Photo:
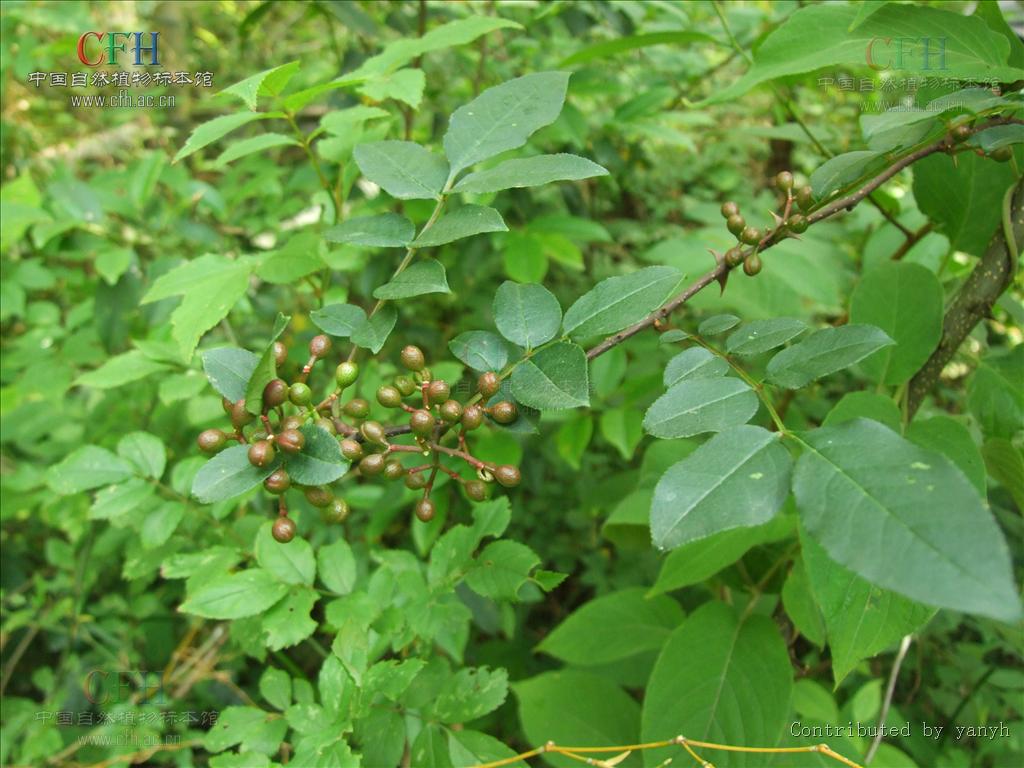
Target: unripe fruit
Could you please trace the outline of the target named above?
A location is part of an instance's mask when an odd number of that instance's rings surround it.
[[[465,484],[465,490],[467,495],[471,500],[478,501],[484,501],[487,497],[488,489],[487,484],[479,480],[471,480]]]
[[[493,470],[493,474],[497,482],[505,487],[515,487],[520,483],[521,479],[520,471],[517,467],[510,465],[499,465]]]
[[[360,426],[360,431],[363,436],[368,442],[383,445],[387,445],[387,437],[384,426],[376,421],[367,421]]]
[[[265,479],[263,484],[267,491],[274,494],[282,494],[290,488],[290,478],[286,471],[282,469],[278,469]]]
[[[251,464],[257,467],[264,467],[273,462],[275,456],[275,452],[272,444],[266,440],[261,440],[252,444],[248,450],[248,459]]]
[[[417,389],[415,382],[409,376],[397,376],[394,380],[394,384],[404,398],[405,397],[412,395]]]
[[[230,415],[231,414],[234,403],[226,397],[222,397],[222,407],[225,412]]]
[[[404,367],[411,371],[421,371],[425,364],[425,359],[424,354],[420,348],[412,345],[408,345],[401,350],[400,357],[401,362]]]
[[[262,394],[262,401],[264,410],[275,408],[283,404],[287,398],[289,393],[288,385],[282,379],[272,379],[265,387]]]
[[[735,268],[741,264],[743,260],[743,250],[739,246],[735,246],[726,251],[724,258],[727,265],[731,268]]]
[[[207,453],[214,453],[223,448],[227,441],[227,437],[224,432],[218,429],[208,429],[199,434],[197,438],[197,443],[200,449]]]
[[[966,140],[972,135],[972,131],[969,125],[965,124],[961,124],[954,127],[951,132],[952,139],[956,143],[961,143]]]
[[[383,406],[389,408],[394,408],[399,406],[402,401],[402,394],[396,386],[384,385],[378,388],[376,395],[378,402]]]
[[[281,449],[289,453],[297,453],[303,449],[305,442],[305,438],[302,432],[295,430],[286,430],[276,435],[276,442]]]
[[[738,238],[744,243],[750,245],[755,245],[761,240],[761,233],[757,228],[748,226],[742,230]]]
[[[296,531],[296,525],[289,517],[280,516],[274,523],[272,529],[273,538],[280,543],[288,543],[294,538]]]
[[[415,473],[411,473],[406,475],[404,483],[406,487],[412,490],[419,490],[425,487],[428,481],[423,472],[419,472]]]
[[[738,236],[746,226],[745,218],[737,213],[736,215],[730,216],[727,221],[727,228],[733,235]]]
[[[1012,158],[1013,154],[1012,148],[1008,146],[1002,146],[988,153],[990,158],[998,162],[1007,162]]]
[[[422,437],[428,436],[434,428],[436,423],[435,417],[428,410],[420,409],[415,411],[411,414],[409,423],[413,433]]]
[[[490,407],[488,411],[492,419],[500,424],[506,425],[515,421],[518,415],[518,410],[514,403],[507,401],[501,401]]]
[[[449,423],[455,423],[463,416],[463,407],[457,400],[450,399],[443,402],[440,407],[440,414],[443,420]]]
[[[416,503],[414,510],[416,517],[423,522],[429,522],[434,518],[436,511],[435,503],[428,499],[422,499]]]
[[[490,371],[482,374],[478,377],[477,387],[478,391],[486,398],[491,397],[499,391],[501,383],[499,378],[495,372]]]
[[[401,478],[405,473],[405,468],[398,460],[392,460],[385,463],[383,475],[390,480],[395,480]]]
[[[233,427],[240,428],[252,422],[255,417],[246,410],[245,405],[245,401],[243,398],[233,405],[230,416]]]
[[[339,523],[344,521],[348,516],[350,512],[350,508],[346,501],[339,498],[335,498],[325,507],[323,515],[326,521],[330,523]]]
[[[291,402],[298,406],[304,406],[309,404],[312,399],[312,391],[309,386],[301,382],[297,382],[292,384],[288,391],[288,397]]]
[[[325,417],[320,417],[314,422],[316,426],[324,430],[333,436],[337,434],[337,430],[332,419]]]
[[[775,185],[780,191],[787,192],[793,188],[794,180],[792,173],[785,171],[781,171],[775,178]]]
[[[722,216],[726,219],[739,214],[739,207],[734,201],[727,201],[722,204],[720,210]]]
[[[385,458],[383,454],[369,454],[359,461],[359,468],[362,474],[366,476],[374,476],[379,474],[383,471],[385,464]]]
[[[281,430],[294,429],[300,428],[303,424],[304,420],[301,416],[291,415],[282,420],[279,426]]]
[[[332,346],[331,340],[327,335],[320,334],[312,338],[309,343],[309,349],[311,356],[318,358],[323,358],[330,350]]]
[[[287,360],[288,351],[286,346],[280,341],[275,341],[273,344],[273,353],[276,365],[279,367],[283,365]]]
[[[350,461],[357,461],[364,457],[364,451],[361,443],[354,439],[350,438],[346,438],[340,442],[341,451],[344,457]]]
[[[359,370],[357,363],[349,361],[344,361],[337,366],[335,373],[335,377],[336,381],[340,387],[344,388],[352,384],[358,378]]]
[[[345,405],[343,409],[345,414],[353,418],[364,418],[369,414],[370,406],[366,400],[361,398],[354,398]]]
[[[786,223],[787,228],[791,231],[798,234],[805,232],[809,226],[806,217],[800,214],[792,214]]]
[[[798,191],[796,195],[796,200],[798,205],[801,210],[806,211],[812,207],[814,203],[814,197],[812,188],[809,186],[803,186]]]
[[[476,404],[472,404],[465,407],[461,420],[462,427],[467,430],[473,430],[481,426],[484,416],[484,411],[482,407]]]
[[[745,273],[749,276],[755,276],[762,270],[762,261],[760,257],[756,252],[745,259],[743,268]]]
[[[333,501],[334,497],[330,490],[322,486],[312,486],[305,488],[304,493],[305,497],[309,503],[315,507],[320,508],[326,507]]]
[[[450,395],[450,387],[448,383],[442,379],[438,379],[430,382],[428,386],[428,394],[429,398],[432,403],[442,402],[448,399]]]

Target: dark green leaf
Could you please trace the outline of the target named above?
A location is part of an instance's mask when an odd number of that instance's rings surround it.
[[[397,313],[393,305],[386,305],[351,331],[351,341],[358,346],[370,349],[375,354],[380,351],[397,322]]]
[[[643,318],[650,312],[658,307],[672,294],[682,276],[673,267],[648,267],[626,275],[604,279],[576,301],[564,315],[563,330],[575,338],[581,338],[618,331]]]
[[[769,380],[790,389],[798,389],[812,381],[852,365],[882,348],[895,343],[884,331],[870,325],[845,325],[837,327],[821,329],[802,341],[778,353],[768,362],[767,371]]]
[[[448,285],[445,270],[441,263],[433,259],[425,258],[412,264],[393,278],[390,282],[377,288],[373,294],[375,298],[385,300],[394,300],[432,293],[449,293],[450,289]]]
[[[508,346],[504,340],[495,334],[485,331],[471,331],[460,334],[450,341],[448,346],[453,355],[467,365],[477,371],[500,371],[508,361]]]
[[[757,395],[743,382],[733,377],[685,380],[672,387],[647,410],[643,423],[645,431],[657,437],[668,438],[687,437],[711,431],[718,431],[745,423],[755,414],[758,408]]]
[[[217,392],[232,402],[237,402],[246,396],[246,387],[259,361],[259,357],[248,350],[232,347],[223,347],[203,352],[202,359],[204,370],[209,381]]]
[[[324,234],[325,239],[331,242],[338,242],[371,247],[406,247],[415,237],[415,228],[411,221],[403,216],[393,213],[385,213],[377,215],[350,219],[327,230]]]
[[[212,619],[237,619],[262,613],[284,596],[288,588],[278,581],[267,571],[260,568],[250,568],[244,571],[218,576],[205,583],[185,600],[178,611]]]
[[[493,304],[493,311],[496,325],[500,333],[507,339],[515,344],[528,348],[535,347],[553,338],[558,332],[562,317],[561,309],[557,299],[544,286],[537,284],[522,284],[506,281],[497,290]]]
[[[589,405],[589,387],[586,354],[582,348],[570,342],[560,342],[542,349],[514,368],[511,377],[512,392],[518,402],[541,410],[572,408]]]
[[[349,462],[342,456],[338,440],[322,428],[313,424],[306,424],[299,429],[305,438],[305,444],[301,452],[288,457],[286,468],[293,483],[305,485],[322,485],[331,483],[341,477],[348,470]]]
[[[710,351],[702,347],[693,347],[682,352],[671,359],[665,369],[663,376],[663,384],[669,388],[685,380],[701,378],[716,378],[724,376],[730,368],[728,361],[714,354]]]
[[[323,331],[333,336],[344,338],[351,336],[356,329],[364,325],[367,321],[366,313],[359,307],[349,304],[332,304],[310,312],[310,320]]]
[[[225,449],[204,464],[194,478],[192,488],[192,495],[202,503],[213,503],[235,497],[259,485],[279,465],[279,458],[266,467],[260,468],[254,466],[248,461],[248,445],[233,445]]]
[[[500,214],[495,209],[485,206],[467,204],[450,214],[441,217],[430,227],[424,230],[412,243],[413,247],[419,248],[439,246],[460,239],[483,233],[504,231],[508,230]]]
[[[406,141],[379,141],[361,144],[355,147],[353,154],[356,163],[365,177],[378,185],[396,199],[430,199],[439,197],[448,177],[448,164],[444,159],[418,144]]]
[[[492,168],[467,175],[456,184],[452,191],[463,193],[490,193],[506,189],[539,186],[556,181],[578,180],[607,175],[609,171],[589,160],[575,155],[561,154],[543,155],[527,158],[508,160]]]
[[[257,415],[261,413],[263,392],[267,384],[273,379],[277,377],[276,360],[274,349],[274,343],[283,333],[291,318],[278,313],[270,339],[259,360],[246,387],[245,396],[245,406],[247,411],[252,414]]]
[[[730,354],[747,355],[753,355],[765,352],[780,346],[805,331],[807,327],[803,321],[793,318],[773,318],[765,320],[756,321],[746,324],[729,336],[726,342],[726,349]]]

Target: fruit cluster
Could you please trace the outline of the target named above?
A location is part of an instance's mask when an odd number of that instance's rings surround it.
[[[341,404],[342,393],[357,382],[360,367],[352,360],[342,361],[335,370],[333,391],[317,405],[307,379],[317,363],[331,351],[330,337],[318,334],[309,342],[310,359],[292,384],[275,377],[264,387],[259,417],[248,412],[244,399],[234,403],[225,398],[223,404],[234,430],[207,429],[198,436],[198,446],[206,453],[216,453],[232,440],[248,445],[248,460],[254,467],[269,467],[281,451],[283,466],[274,470],[263,482],[266,491],[278,497],[278,517],[273,527],[274,538],[283,544],[294,538],[296,527],[288,515],[285,493],[300,489],[309,503],[322,510],[327,522],[341,522],[349,515],[349,505],[326,486],[301,486],[294,484],[287,471],[288,456],[302,453],[307,439],[300,428],[311,422],[339,440],[340,454],[354,466],[349,475],[404,481],[406,488],[423,492],[415,507],[416,517],[425,523],[434,517],[436,508],[430,497],[438,472],[444,472],[461,485],[467,497],[475,502],[486,499],[493,481],[507,488],[520,484],[520,469],[511,465],[497,465],[475,458],[468,449],[467,434],[482,426],[487,418],[505,426],[519,418],[515,403],[502,400],[488,404],[500,391],[501,379],[494,371],[479,375],[476,394],[464,403],[452,398],[448,381],[432,378],[421,349],[410,345],[401,350],[401,366],[408,372],[377,388],[376,401],[383,407],[406,412],[405,422],[386,425],[369,418],[371,406],[367,400],[356,396]],[[462,461],[475,470],[475,477],[469,480],[443,463],[441,459]],[[274,353],[278,368],[285,364],[289,352],[283,344],[275,341]],[[407,468],[401,457],[419,453],[429,461]],[[409,435],[412,442],[400,443],[395,439]]]

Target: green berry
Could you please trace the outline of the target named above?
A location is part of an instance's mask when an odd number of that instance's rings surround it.
[[[484,416],[484,409],[480,406],[476,404],[472,404],[465,407],[461,420],[462,425],[465,430],[473,430],[481,426]]]
[[[354,398],[345,405],[343,409],[344,413],[350,417],[360,419],[364,418],[369,414],[370,406],[366,400],[361,398]]]
[[[520,471],[517,467],[510,465],[498,465],[493,471],[494,478],[498,483],[505,487],[515,487],[521,482],[521,475]]]
[[[399,407],[402,401],[402,393],[397,387],[389,385],[383,385],[377,389],[376,397],[378,402],[383,406],[389,408],[394,408]]]
[[[359,461],[359,469],[364,476],[374,476],[379,474],[384,470],[385,462],[385,458],[383,454],[369,454]]]
[[[340,442],[341,451],[344,457],[350,461],[357,461],[364,457],[364,452],[361,442],[351,438],[346,438]]]
[[[410,371],[421,371],[425,365],[425,359],[423,351],[419,348],[412,345],[408,345],[401,350],[400,359],[403,366]]]
[[[398,460],[390,460],[385,463],[383,474],[388,480],[395,480],[404,476],[405,472],[404,466]]]
[[[432,403],[442,402],[448,399],[450,395],[450,387],[448,383],[442,379],[438,379],[430,382],[428,386],[428,394],[429,398]]]
[[[267,491],[274,494],[282,494],[290,488],[290,478],[286,471],[282,469],[276,470],[264,480],[264,486]]]
[[[788,192],[793,189],[794,179],[792,174],[788,171],[781,171],[775,178],[775,184],[778,190],[784,192]]]
[[[324,430],[333,436],[337,434],[337,430],[332,419],[325,417],[316,418],[315,425]]]
[[[203,452],[210,453],[215,453],[225,446],[227,439],[227,435],[222,431],[218,429],[208,429],[199,434],[197,441],[199,447]]]
[[[734,201],[726,201],[721,206],[720,211],[723,218],[728,219],[739,214],[739,207]]]
[[[276,444],[284,451],[290,453],[298,453],[304,447],[305,439],[303,433],[298,430],[285,430],[276,436]]]
[[[518,416],[518,410],[514,403],[507,401],[501,401],[490,407],[488,411],[491,417],[495,422],[505,425],[510,424],[516,420]]]
[[[499,378],[495,372],[489,371],[480,375],[477,384],[477,388],[481,395],[486,398],[491,397],[499,391],[501,383]]]
[[[312,399],[312,391],[310,387],[304,383],[300,382],[296,382],[289,387],[288,396],[289,400],[294,404],[298,406],[304,406],[309,404]]]
[[[745,259],[743,269],[745,274],[749,276],[756,276],[762,269],[762,261],[760,257],[757,253],[753,253]]]
[[[972,130],[970,126],[966,124],[961,124],[954,127],[951,132],[952,140],[956,143],[961,143],[967,140],[972,134]]]
[[[800,209],[806,212],[814,205],[814,197],[812,188],[809,186],[803,186],[798,191],[796,195],[796,201]]]
[[[335,373],[335,378],[338,385],[342,388],[349,386],[357,380],[359,373],[359,368],[357,363],[349,361],[344,361],[337,366]]]
[[[296,525],[289,517],[280,516],[274,523],[272,529],[273,538],[280,543],[288,543],[294,538],[296,531]]]
[[[742,248],[738,246],[734,246],[726,252],[724,258],[726,263],[730,268],[734,268],[740,265],[743,260],[743,252]]]
[[[439,409],[440,414],[442,419],[449,423],[454,423],[460,420],[463,414],[463,407],[458,401],[450,399],[443,402]]]
[[[262,468],[272,463],[275,457],[275,453],[273,445],[268,440],[260,440],[249,446],[248,453],[248,460],[254,466]]]
[[[413,394],[417,389],[415,382],[410,377],[402,375],[403,376],[397,376],[394,380],[394,384],[404,398]]]
[[[737,215],[730,216],[727,221],[727,228],[733,235],[738,236],[746,226],[746,222],[742,215],[736,214]]]
[[[311,486],[304,489],[304,493],[305,497],[309,503],[315,507],[320,508],[326,507],[333,501],[334,497],[330,490],[323,486]]]
[[[345,500],[339,498],[335,498],[325,507],[323,515],[326,521],[330,523],[341,523],[347,518],[350,512],[350,508],[348,504]]]
[[[487,484],[479,480],[471,480],[465,484],[464,488],[468,497],[474,501],[482,501],[486,499],[488,494],[488,488]]]
[[[309,349],[311,356],[319,359],[325,357],[332,347],[331,339],[325,335],[321,334],[311,338],[309,345]]]
[[[436,424],[435,416],[425,409],[418,409],[411,414],[409,423],[413,433],[422,437],[428,436],[433,430]]]
[[[805,216],[798,214],[792,214],[786,223],[787,228],[791,231],[798,234],[805,232],[808,227],[808,222]]]
[[[738,238],[744,243],[748,245],[755,245],[760,241],[762,234],[757,228],[748,226],[742,230]]]
[[[425,487],[428,481],[423,472],[419,472],[415,473],[406,474],[404,483],[406,487],[412,490],[419,490]]]
[[[417,502],[414,509],[415,514],[418,519],[423,522],[430,522],[434,517],[436,513],[436,506],[430,499],[424,498]]]
[[[1013,156],[1013,151],[1011,147],[1007,146],[1003,146],[991,151],[988,156],[992,159],[998,162],[1008,162]]]
[[[368,442],[380,445],[386,445],[388,441],[385,429],[378,421],[366,421],[360,426],[360,431],[363,436]]]

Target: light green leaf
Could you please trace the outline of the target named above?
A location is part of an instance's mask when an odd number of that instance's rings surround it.
[[[884,424],[894,431],[900,431],[902,419],[899,408],[890,397],[875,392],[863,391],[845,393],[828,413],[822,423],[826,426],[833,426],[859,418],[869,418]]]
[[[660,549],[672,549],[732,528],[756,526],[765,523],[777,514],[788,496],[791,462],[788,452],[780,444],[778,435],[756,426],[742,425],[719,433],[687,457],[667,470],[656,486],[651,509],[651,532],[653,543]]]
[[[701,322],[698,328],[698,333],[702,336],[711,336],[720,334],[731,329],[740,323],[740,318],[734,315],[728,314],[720,314],[708,318]]]
[[[177,528],[185,514],[185,506],[179,501],[166,501],[148,514],[143,521],[139,532],[141,541],[146,550],[161,546],[167,541]]]
[[[69,495],[108,484],[121,482],[132,476],[133,469],[131,464],[102,447],[90,445],[86,445],[78,448],[66,457],[58,464],[50,468],[47,473],[48,486],[58,494]]]
[[[157,436],[141,431],[135,431],[125,435],[118,441],[117,454],[132,464],[138,469],[142,476],[158,480],[163,474],[166,464],[166,449],[163,442]]]
[[[665,369],[663,376],[663,382],[666,387],[670,388],[682,381],[701,378],[716,378],[723,377],[728,371],[730,367],[728,361],[714,354],[709,350],[702,347],[693,347],[680,353],[671,359]]]
[[[285,721],[255,707],[230,706],[220,712],[215,725],[207,732],[203,741],[203,747],[210,752],[219,752],[240,743],[243,749],[266,754],[273,754],[278,749],[288,727]],[[255,767],[261,764],[253,759],[246,765]]]
[[[342,456],[338,440],[321,427],[310,423],[301,426],[300,431],[305,436],[305,444],[301,452],[288,457],[286,468],[292,481],[302,485],[323,485],[333,482],[339,478],[348,470],[349,462]]]
[[[325,239],[331,242],[339,242],[368,247],[403,247],[408,245],[415,235],[415,228],[411,221],[403,216],[393,213],[385,213],[377,215],[350,219],[327,230],[324,234]]]
[[[432,293],[449,293],[450,289],[448,285],[444,267],[436,259],[424,258],[414,263],[398,274],[389,282],[377,288],[373,293],[374,298],[385,300],[394,300]]]
[[[139,516],[133,515],[125,520],[121,520],[142,507],[151,509],[155,498],[155,486],[140,478],[132,478],[125,482],[109,486],[98,492],[88,514],[90,520],[111,520],[117,525],[131,524],[134,528],[137,524]]]
[[[267,702],[277,709],[283,711],[288,708],[291,701],[291,676],[283,670],[268,666],[261,675],[258,686],[260,693]]]
[[[986,499],[986,481],[985,464],[968,428],[951,417],[943,415],[938,415],[928,419],[919,419],[912,422],[906,430],[906,438],[923,448],[945,455],[949,459],[962,471],[978,492],[982,499]],[[895,426],[888,424],[896,432],[899,428],[899,423]]]
[[[923,365],[937,346],[942,334],[944,294],[942,286],[933,272],[917,264],[902,261],[886,263],[867,272],[851,295],[850,322],[872,325],[882,329],[895,343],[864,359],[860,365],[873,380],[889,385],[897,385],[908,381]]]
[[[971,413],[976,419],[986,437],[1001,437],[1012,439],[1019,433],[1024,422],[1024,345],[1018,345],[1008,350],[986,354],[968,381],[967,405]]]
[[[726,347],[727,353],[741,355],[753,355],[762,353],[778,347],[804,332],[807,327],[803,321],[795,318],[773,318],[745,324],[727,338]]]
[[[107,247],[103,249],[96,257],[94,262],[96,270],[108,285],[114,286],[120,277],[127,271],[135,257],[134,251],[130,248]]]
[[[342,595],[351,593],[356,580],[356,562],[349,544],[345,539],[341,538],[330,544],[321,546],[317,553],[317,565],[321,581],[332,591]]]
[[[454,186],[453,191],[460,193],[489,193],[511,188],[519,188],[539,186],[557,181],[578,180],[607,175],[608,171],[599,165],[585,158],[569,154],[560,153],[508,160],[492,168],[467,175]]]
[[[380,351],[397,322],[397,312],[393,305],[388,304],[382,308],[351,331],[351,341],[358,346],[369,349],[375,354]]]
[[[278,113],[261,113],[249,112],[221,116],[200,124],[193,129],[186,142],[171,161],[175,163],[214,142],[236,129],[253,121],[284,116]]]
[[[321,241],[317,234],[310,229],[293,235],[282,247],[265,255],[256,270],[256,275],[267,283],[284,285],[296,282],[302,278],[324,269],[326,265],[321,255]]]
[[[236,619],[261,613],[272,606],[286,594],[287,587],[278,581],[268,572],[259,568],[251,568],[244,571],[217,576],[202,585],[179,607],[178,611],[212,619]]]
[[[261,626],[264,633],[267,648],[274,651],[296,645],[312,635],[318,627],[317,623],[310,615],[318,599],[318,594],[306,586],[293,589],[281,600],[262,616]]]
[[[392,196],[399,199],[432,199],[438,197],[448,178],[448,166],[444,158],[434,154],[424,147],[414,142],[389,140],[362,144],[355,147],[353,157],[365,177],[378,185]]]
[[[202,503],[213,503],[235,497],[257,486],[278,467],[279,458],[266,467],[260,468],[253,466],[248,460],[248,445],[233,445],[223,450],[216,456],[206,462],[200,469],[193,480],[192,495]]]
[[[994,519],[964,475],[946,457],[919,448],[875,421],[857,420],[834,427],[824,427],[801,435],[805,447],[794,472],[793,486],[804,525],[811,536],[824,546],[830,557],[871,582],[926,604],[1012,621],[1020,617],[1021,607],[1012,576],[1008,546]],[[868,536],[871,531],[884,532],[884,536]]]
[[[740,620],[734,608],[713,600],[701,606],[674,631],[663,648],[652,672],[643,707],[641,741],[653,741],[674,734],[684,734],[689,738],[726,744],[775,745],[781,737],[788,718],[793,675],[786,646],[774,622],[766,616],[752,615]],[[720,752],[715,757],[716,765],[761,765],[763,756]],[[655,749],[644,751],[645,765],[654,766],[675,752]]]
[[[528,579],[533,568],[540,564],[540,559],[528,546],[509,540],[501,540],[490,543],[475,559],[465,578],[466,584],[481,596],[497,600],[516,601],[520,588]]]
[[[589,405],[589,387],[586,354],[582,348],[569,342],[560,342],[541,350],[514,368],[511,377],[512,392],[519,403],[542,410],[572,408]]]
[[[168,370],[169,366],[150,359],[138,350],[132,350],[107,359],[99,368],[82,374],[75,379],[74,385],[91,387],[97,389],[106,389],[115,388],[147,377],[154,373]]]
[[[262,95],[279,95],[300,67],[300,61],[293,61],[264,71],[251,76],[220,91],[218,95],[225,94],[233,96],[244,102],[249,109],[255,111],[257,107],[258,97]]]
[[[724,378],[683,380],[657,399],[646,412],[643,424],[645,430],[656,437],[669,438],[687,437],[711,431],[718,431],[745,423],[754,416],[758,408],[758,397],[746,384],[736,378]]]
[[[826,629],[822,614],[811,592],[809,581],[802,559],[796,559],[793,564],[783,586],[781,595],[784,608],[796,630],[811,642],[821,648],[825,645]]]
[[[209,381],[216,391],[231,402],[237,402],[245,397],[247,385],[259,361],[259,356],[247,350],[231,347],[221,347],[201,353],[204,370]]]
[[[602,665],[661,648],[671,632],[685,617],[677,602],[665,596],[646,598],[644,588],[630,588],[601,596],[585,603],[564,620],[537,646],[537,650],[555,657],[568,664],[583,666]]]
[[[290,316],[285,316],[279,313],[269,340],[246,386],[245,401],[246,410],[253,415],[259,415],[262,411],[262,401],[264,389],[269,382],[277,377],[276,358],[274,351],[274,343],[282,334],[290,321]]]
[[[281,543],[275,540],[272,535],[273,522],[267,521],[260,528],[255,539],[254,552],[258,564],[282,583],[291,585],[302,584],[311,586],[315,577],[316,566],[311,544],[300,536],[287,543]]]
[[[407,68],[384,75],[371,78],[357,88],[358,92],[373,101],[379,102],[389,99],[400,101],[415,109],[419,108],[426,82],[426,78],[422,69],[416,68]]]
[[[528,348],[532,348],[551,340],[558,332],[562,317],[561,309],[557,299],[544,286],[537,284],[522,284],[506,281],[497,290],[493,304],[493,312],[497,328],[504,337],[515,344]]]
[[[450,341],[448,347],[454,356],[474,370],[483,372],[488,371],[500,371],[508,361],[508,346],[504,340],[495,334],[485,331],[469,331],[460,334]]]
[[[310,320],[324,332],[336,337],[345,338],[351,336],[354,331],[364,325],[367,321],[366,312],[356,305],[340,303],[325,306],[310,313]]]
[[[603,280],[576,301],[566,312],[563,323],[564,331],[575,338],[580,338],[616,332],[643,318],[650,312],[658,307],[672,294],[682,275],[672,267],[656,267],[643,268],[627,275],[613,277]]]
[[[605,410],[601,413],[599,425],[602,436],[618,450],[623,459],[628,460],[632,459],[637,446],[643,437],[642,416],[639,411],[633,408],[617,408]]]
[[[467,204],[450,214],[441,217],[429,228],[422,231],[412,244],[416,248],[434,247],[477,234],[490,232],[509,231],[501,216],[495,209],[485,206]]]
[[[465,168],[503,152],[522,146],[535,131],[553,122],[561,112],[570,74],[561,72],[545,72],[526,75],[486,90],[475,99],[452,113],[443,143],[453,176]]]
[[[254,136],[231,143],[215,160],[214,165],[223,166],[243,157],[270,149],[283,146],[299,146],[299,142],[293,137],[272,132]]]
[[[982,448],[985,465],[992,478],[1002,485],[1011,496],[1019,509],[1024,509],[1024,455],[1008,439],[996,437],[986,441]]]
[[[590,414],[585,412],[579,412],[563,422],[555,436],[555,445],[559,455],[574,469],[578,471],[580,467],[580,462],[590,442],[593,432],[593,421]]]
[[[776,354],[768,363],[767,372],[769,380],[789,389],[798,389],[812,381],[852,365],[882,348],[895,343],[885,332],[873,326],[852,324],[831,328],[827,328],[817,331],[804,340]]]
[[[389,117],[389,113],[385,110],[378,107],[360,105],[329,112],[321,119],[320,124],[325,131],[331,134],[344,136],[348,134],[356,127],[370,120]]]
[[[795,713],[802,718],[823,723],[837,723],[839,718],[839,712],[834,697],[826,688],[816,681],[810,678],[802,678],[794,683],[793,694],[793,708]]]
[[[481,732],[465,729],[449,731],[448,736],[449,757],[454,768],[471,768],[481,764],[515,757],[516,753],[497,739]],[[522,768],[521,762],[517,768]]]
[[[506,699],[508,688],[508,672],[501,668],[492,670],[485,667],[474,667],[460,670],[444,684],[432,706],[433,713],[442,723],[461,723],[474,720],[498,708]]]
[[[675,45],[696,42],[725,45],[713,37],[697,31],[685,30],[683,31],[666,31],[619,37],[587,46],[577,51],[563,60],[560,65],[565,67],[613,56],[625,52],[651,46],[669,44]]]

